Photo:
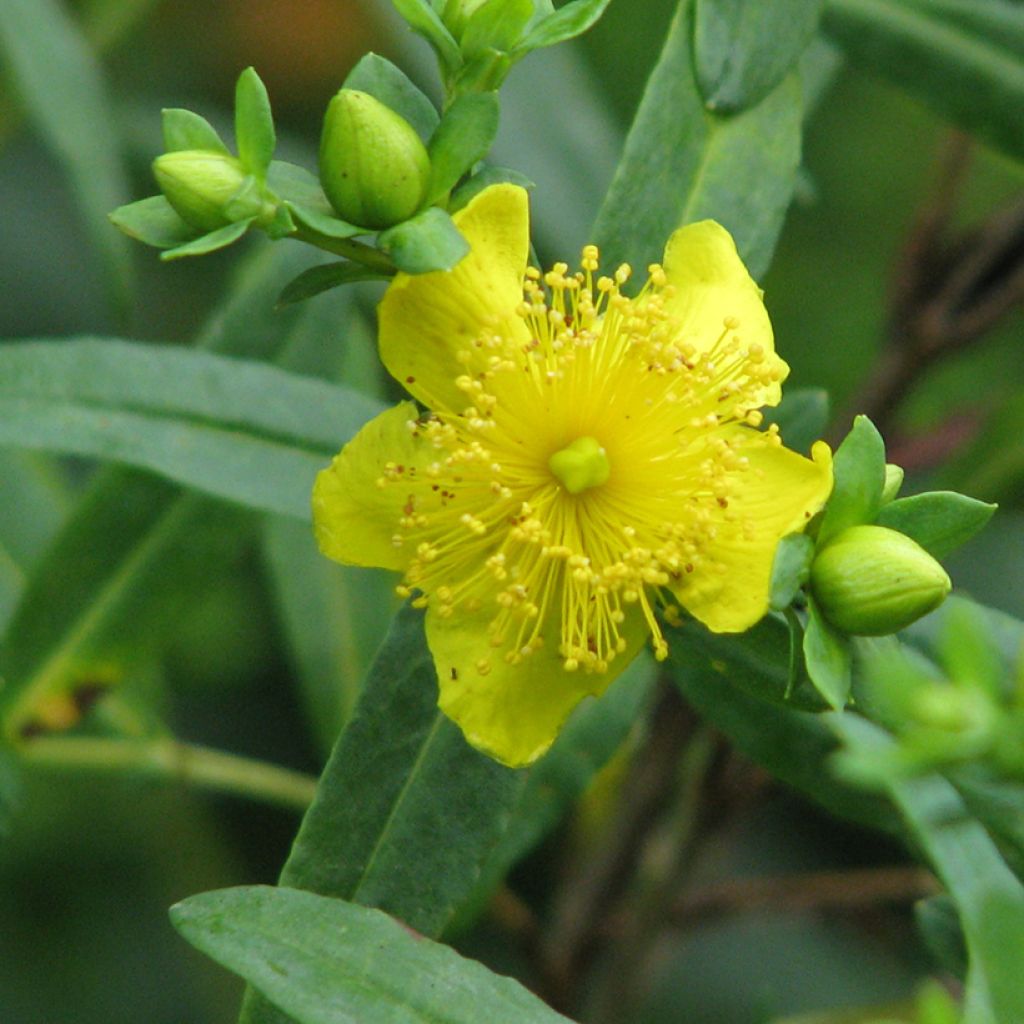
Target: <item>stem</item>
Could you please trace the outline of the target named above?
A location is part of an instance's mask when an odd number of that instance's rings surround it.
[[[302,812],[312,802],[317,780],[308,775],[265,762],[167,738],[140,741],[97,738],[58,738],[40,737],[26,743],[20,750],[23,761],[28,765],[46,770],[65,771],[93,770],[97,772],[134,774],[155,779],[171,781],[205,790],[254,799]]]
[[[290,237],[361,264],[386,276],[393,276],[395,268],[389,259],[378,250],[366,244],[349,239],[333,238],[315,231],[299,223]]]

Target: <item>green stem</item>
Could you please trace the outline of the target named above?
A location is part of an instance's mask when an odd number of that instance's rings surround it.
[[[349,239],[337,239],[322,234],[299,224],[290,237],[361,264],[386,276],[393,276],[396,268],[383,253],[369,245]]]
[[[143,741],[82,737],[61,738],[39,737],[25,743],[18,751],[26,765],[46,770],[65,771],[87,770],[112,773],[129,773],[160,780],[173,781],[200,789],[259,800],[301,812],[305,811],[312,800],[316,786],[316,778],[264,762],[169,738],[149,739]]]

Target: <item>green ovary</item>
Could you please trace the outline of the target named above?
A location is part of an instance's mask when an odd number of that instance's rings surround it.
[[[569,493],[578,494],[588,489],[602,485],[609,479],[611,468],[605,449],[594,437],[585,436],[579,438],[566,447],[556,452],[549,458],[548,465],[554,475]]]

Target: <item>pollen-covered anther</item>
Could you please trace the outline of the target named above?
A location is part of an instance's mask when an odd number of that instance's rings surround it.
[[[479,536],[486,533],[487,527],[481,520],[469,513],[464,513],[459,518],[459,522],[470,530],[474,534]]]

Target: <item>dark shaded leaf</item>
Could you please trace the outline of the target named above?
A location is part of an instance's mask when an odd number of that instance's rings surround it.
[[[734,117],[719,117],[707,111],[696,83],[692,57],[691,25],[693,0],[680,0],[665,46],[648,83],[620,163],[592,233],[608,266],[624,262],[640,268],[659,261],[671,230],[690,222],[712,217],[729,229],[747,266],[756,278],[767,269],[796,181],[801,135],[801,93],[795,76],[790,76],[759,104]]]
[[[58,0],[6,0],[0,22],[0,48],[8,71],[32,120],[37,123],[47,145],[66,169],[89,236],[104,265],[114,303],[119,309],[127,308],[131,279],[129,255],[124,239],[110,229],[107,213],[122,203],[129,191],[115,128],[116,123],[101,70],[88,44]]]
[[[710,109],[731,112],[742,110],[758,102],[780,82],[795,64],[815,33],[824,4],[823,0],[774,0],[770,3],[747,3],[734,0],[697,0],[694,35],[697,77],[705,101]]]

